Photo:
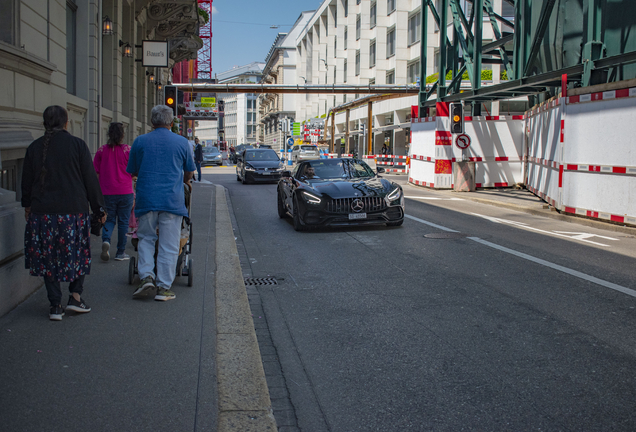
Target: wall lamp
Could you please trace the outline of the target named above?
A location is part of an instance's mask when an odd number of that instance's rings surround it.
[[[113,33],[113,23],[108,16],[105,16],[103,20],[102,27],[102,34],[105,35],[112,35]]]
[[[146,71],[146,75],[148,76],[148,82],[150,83],[154,83],[155,81],[155,77],[153,73],[148,71]]]
[[[123,47],[122,52],[123,57],[129,57],[129,58],[133,57],[132,48],[130,44],[129,43],[125,43],[120,40],[119,42],[119,46],[122,47]]]
[[[162,83],[161,82],[157,82],[156,85],[156,87],[157,91],[161,91],[163,87]]]

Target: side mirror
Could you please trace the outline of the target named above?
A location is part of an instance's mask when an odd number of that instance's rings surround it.
[[[281,172],[281,177],[286,178],[291,178],[291,172],[287,170]]]
[[[284,156],[283,158],[282,156],[281,161],[285,162],[287,160]]]
[[[383,173],[385,173],[385,168],[381,167],[377,167],[377,172],[378,174]]]

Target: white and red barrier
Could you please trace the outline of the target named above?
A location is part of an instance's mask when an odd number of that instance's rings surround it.
[[[528,171],[527,188],[563,212],[575,214],[622,223],[636,224],[636,199],[633,192],[636,188],[636,153],[633,145],[636,134],[636,87],[572,96],[555,100],[527,113],[528,149]]]
[[[409,181],[414,184],[439,189],[453,188],[452,163],[466,159],[476,162],[475,172],[476,188],[512,186],[523,181],[523,116],[499,116],[465,117],[464,124],[465,133],[471,138],[471,146],[463,152],[454,142],[456,136],[451,133],[448,103],[437,103],[438,116],[412,120],[411,129],[412,136],[411,143],[412,154]]]

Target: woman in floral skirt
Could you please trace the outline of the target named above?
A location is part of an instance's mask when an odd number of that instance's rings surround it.
[[[85,275],[90,273],[91,258],[90,243],[90,223],[89,204],[94,213],[102,214],[105,206],[97,176],[94,169],[90,152],[85,142],[67,132],[68,115],[65,109],[59,106],[50,106],[43,113],[45,132],[44,136],[35,140],[27,149],[22,178],[22,205],[25,209],[26,224],[25,235],[25,265],[31,275],[43,277],[50,304],[49,319],[60,321],[66,310],[61,306],[62,294],[60,282],[70,282],[69,288],[70,294],[66,309],[80,313],[89,313],[91,309],[81,297]],[[101,222],[105,221],[105,214]]]

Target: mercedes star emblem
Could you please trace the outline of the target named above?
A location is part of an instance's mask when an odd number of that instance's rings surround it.
[[[352,202],[351,206],[352,210],[357,213],[361,212],[364,208],[364,202],[360,199],[356,199]]]

